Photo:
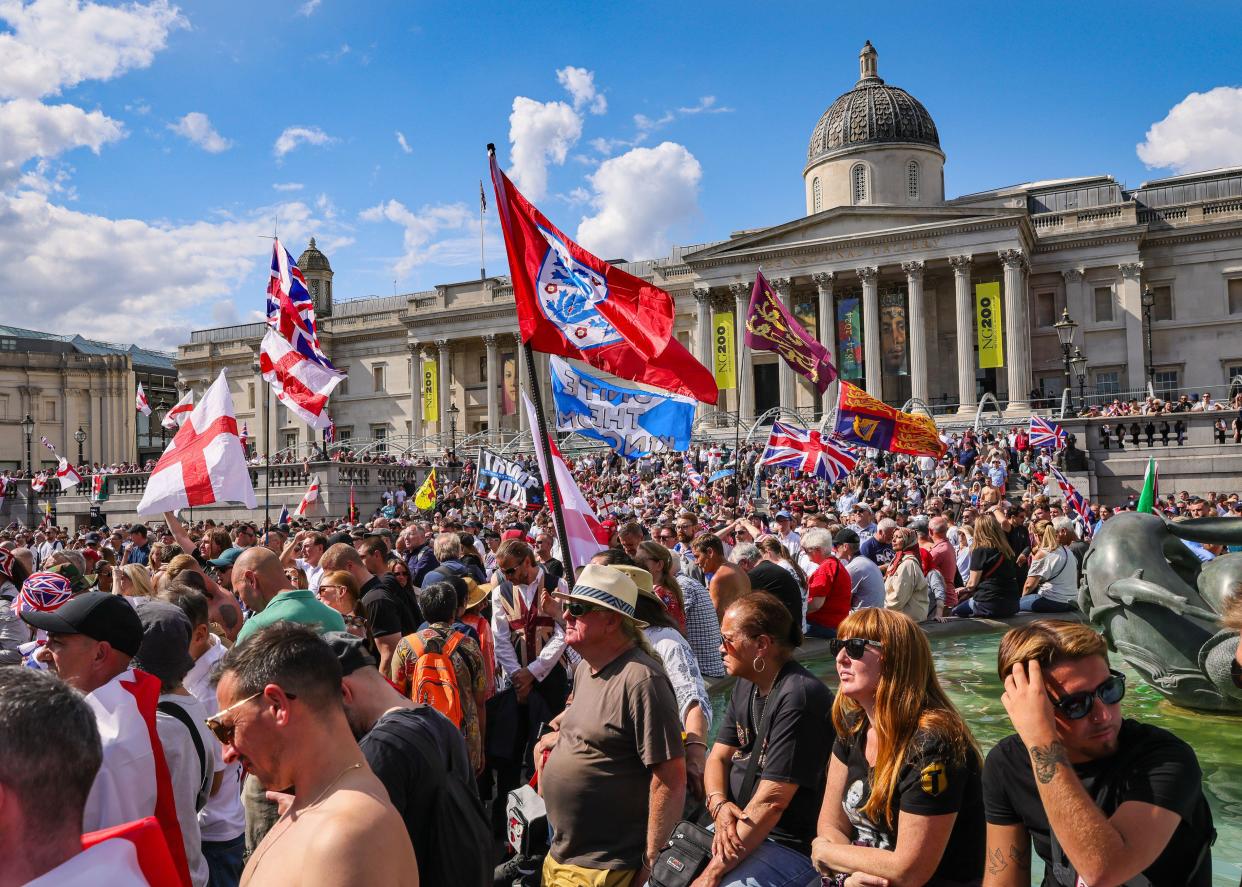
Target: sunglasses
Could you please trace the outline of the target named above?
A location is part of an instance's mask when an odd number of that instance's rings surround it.
[[[261,691],[222,710],[205,721],[206,726],[223,745],[232,745],[235,729],[235,724],[221,722],[221,717],[231,711],[263,695]]]
[[[1097,696],[1104,705],[1118,704],[1125,697],[1125,675],[1110,669],[1110,677],[1093,690],[1074,693],[1052,700],[1052,705],[1069,720],[1077,720],[1086,717],[1093,707]]]
[[[564,606],[567,613],[577,619],[582,618],[589,613],[599,611],[601,608],[595,605],[575,600],[571,600]]]
[[[836,638],[830,639],[830,651],[835,658],[844,649],[848,658],[852,660],[859,660],[863,658],[869,645],[880,651],[883,647],[882,643],[863,638],[855,637],[846,639]]]
[[[515,566],[507,568],[501,567],[500,572],[506,577],[514,575],[520,570],[520,566]]]

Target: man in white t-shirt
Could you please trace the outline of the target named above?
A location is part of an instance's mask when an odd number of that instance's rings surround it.
[[[281,565],[287,567],[293,564],[303,571],[306,576],[309,590],[316,595],[324,570],[319,562],[327,548],[327,539],[323,534],[312,531],[301,531],[288,542],[280,553]]]

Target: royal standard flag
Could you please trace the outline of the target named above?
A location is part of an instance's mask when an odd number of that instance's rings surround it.
[[[435,468],[432,468],[427,477],[415,496],[415,507],[421,511],[432,511],[435,507],[437,498],[436,477]]]
[[[931,417],[903,412],[872,397],[856,386],[842,380],[840,382],[834,434],[844,441],[889,452],[940,457],[947,450]]]

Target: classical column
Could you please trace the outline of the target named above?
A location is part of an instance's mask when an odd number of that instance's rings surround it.
[[[1144,263],[1136,261],[1118,265],[1121,278],[1119,292],[1119,301],[1124,314],[1127,367],[1127,385],[1131,392],[1140,392],[1145,390],[1147,383],[1145,351],[1141,298],[1141,274]],[[1136,394],[1140,399],[1146,395]]]
[[[250,442],[256,454],[261,457],[264,451],[265,441],[265,424],[269,402],[267,395],[266,385],[261,370],[254,375],[255,395],[254,426],[250,430]],[[256,351],[252,367],[258,366],[258,352]]]
[[[714,363],[712,341],[711,318],[712,306],[710,289],[705,287],[696,287],[691,291],[696,304],[696,355],[699,361],[711,372],[714,368]],[[700,414],[704,415],[709,412],[718,412],[720,408],[719,403],[715,409],[706,404],[701,404]]]
[[[451,368],[451,356],[449,340],[445,339],[436,339],[439,358],[439,385],[440,389],[439,404],[439,429],[442,435],[449,429],[448,410],[452,396],[452,387],[450,378]]]
[[[414,340],[407,340],[407,350],[410,357],[410,397],[409,401],[410,415],[410,446],[424,434],[423,429],[421,393],[421,350],[418,342]]]
[[[909,345],[911,396],[928,404],[929,398],[928,371],[923,283],[924,261],[909,261],[903,263],[902,267],[907,277],[908,292],[907,317],[907,336]]]
[[[968,255],[949,256],[949,262],[954,271],[957,345],[957,364],[959,413],[970,414],[975,412],[977,403],[976,390],[974,339],[974,323],[972,299],[971,272],[972,258]]]
[[[817,332],[819,340],[836,363],[835,322],[834,287],[836,272],[819,272],[812,275],[812,280],[817,285],[818,299],[818,314],[819,320]],[[834,380],[825,390],[822,400],[822,413],[827,414],[835,405],[837,394],[837,385]]]
[[[1026,288],[1026,273],[1027,261],[1025,253],[1017,248],[998,252],[1004,268],[1004,340],[1006,355],[1008,387],[1008,405],[1005,409],[1020,413],[1030,410],[1029,393],[1033,383],[1030,358],[1029,303]]]
[[[779,404],[784,409],[797,410],[797,401],[794,372],[783,359],[778,356],[779,368]],[[777,296],[786,309],[792,314],[791,297],[792,279],[787,277],[772,278],[770,283]]]
[[[862,285],[865,385],[866,391],[877,399],[883,399],[882,378],[882,359],[880,341],[880,325],[878,295],[878,266],[865,266],[855,270]]]
[[[737,365],[739,415],[744,418],[754,418],[753,388],[753,355],[745,345],[745,325],[752,289],[750,284],[736,283],[729,286],[734,299]]]
[[[488,334],[483,336],[486,349],[487,381],[487,407],[488,437],[493,443],[497,442],[500,428],[500,405],[498,396],[501,380],[499,376],[499,364],[497,338],[496,334]]]
[[[514,340],[517,357],[517,362],[519,385],[519,394],[516,409],[518,416],[520,432],[528,430],[528,418],[523,399],[522,393],[526,391],[526,396],[530,396],[529,372],[527,367],[526,354],[520,334],[514,334]]]

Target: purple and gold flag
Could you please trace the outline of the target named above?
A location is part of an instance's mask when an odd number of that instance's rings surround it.
[[[837,376],[837,371],[827,350],[804,329],[775,294],[760,271],[756,276],[745,324],[744,342],[753,350],[776,352],[797,373],[810,380],[821,395]]]

